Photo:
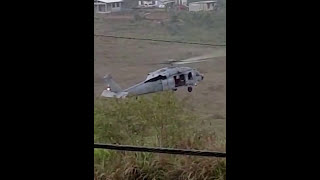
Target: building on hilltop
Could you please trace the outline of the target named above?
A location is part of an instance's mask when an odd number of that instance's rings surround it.
[[[215,4],[216,6],[216,1],[197,1],[199,2],[195,2],[189,3],[189,11],[195,11],[193,12],[202,11],[209,11],[214,10]]]
[[[94,0],[94,12],[97,13],[108,13],[121,11],[121,7],[123,6],[123,0]]]

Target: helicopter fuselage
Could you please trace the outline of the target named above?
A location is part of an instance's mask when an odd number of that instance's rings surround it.
[[[148,74],[148,76],[145,81],[144,81],[133,86],[123,91],[127,92],[129,96],[133,95],[134,96],[152,93],[158,92],[160,91],[177,90],[178,87],[189,86],[188,91],[190,92],[193,90],[190,91],[190,87],[198,85],[197,84],[197,83],[203,80],[204,76],[200,74],[197,70],[187,67],[176,67],[172,68],[164,68]]]

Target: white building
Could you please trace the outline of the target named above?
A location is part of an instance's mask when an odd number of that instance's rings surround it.
[[[123,5],[123,0],[94,0],[94,12],[97,13],[109,13],[114,12],[121,11],[122,3]]]
[[[195,2],[189,3],[189,11],[196,11],[194,12],[201,11],[209,11],[214,10],[215,4],[216,6],[216,1],[198,1],[200,2]]]
[[[158,2],[159,1],[146,0],[144,1],[138,1],[138,6],[141,7],[153,7],[157,6]]]
[[[174,3],[176,1],[164,0],[145,0],[143,1],[138,1],[138,7],[142,7],[146,8],[151,7],[161,8],[165,8],[166,5],[170,3]]]

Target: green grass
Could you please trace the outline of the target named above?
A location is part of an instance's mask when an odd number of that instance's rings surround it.
[[[203,149],[219,151],[224,151],[224,144],[218,140],[213,130],[197,128],[197,115],[185,110],[184,106],[185,102],[177,100],[172,92],[165,92],[144,97],[123,99],[114,99],[96,100],[94,114],[94,141],[97,143],[114,143],[132,145],[164,147],[191,149]],[[121,152],[95,149],[94,153],[95,171],[95,179],[169,179],[225,179],[225,160],[221,160],[214,158],[206,158],[172,155],[163,155],[148,153]]]

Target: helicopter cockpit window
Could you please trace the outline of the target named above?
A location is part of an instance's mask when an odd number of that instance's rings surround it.
[[[158,76],[153,78],[146,81],[145,82],[145,83],[150,82],[154,82],[155,81],[167,79],[167,77],[165,76],[160,75]]]

